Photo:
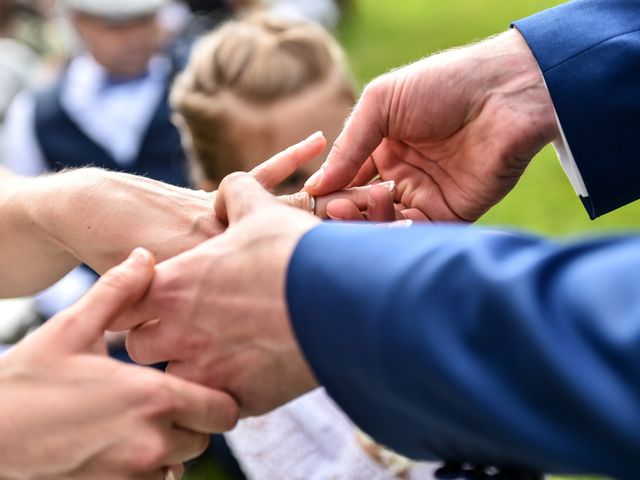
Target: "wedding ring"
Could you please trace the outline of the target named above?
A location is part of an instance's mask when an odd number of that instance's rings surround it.
[[[316,197],[313,195],[309,194],[310,200],[310,213],[315,216],[316,215],[317,203]]]
[[[167,469],[165,473],[165,480],[177,480],[175,475],[171,469]]]

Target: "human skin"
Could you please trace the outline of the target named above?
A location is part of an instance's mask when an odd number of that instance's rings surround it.
[[[285,150],[294,142],[308,133],[317,130],[322,131],[328,145],[332,145],[337,138],[352,107],[353,97],[340,91],[342,84],[337,84],[336,79],[332,79],[301,93],[266,106],[251,105],[244,102],[234,102],[229,126],[230,134],[229,140],[234,146],[234,157],[237,163],[237,170],[250,171],[258,166],[263,159]],[[349,220],[365,220],[382,222],[395,220],[396,214],[393,206],[394,194],[394,183],[379,187],[371,187],[367,199],[359,195],[357,203],[345,198],[341,199],[343,206],[341,210]],[[321,166],[328,156],[330,149],[326,147],[318,156],[301,164],[298,169],[271,191],[280,195],[290,195],[301,190],[306,180]],[[198,187],[208,191],[216,190],[222,178],[208,178],[201,181]],[[326,207],[334,202],[319,198],[319,210],[322,217],[329,217],[326,213]],[[309,116],[308,112],[317,112]]]
[[[124,310],[144,295],[154,275],[154,259],[149,252],[138,248],[127,261],[104,275],[90,292],[71,308],[59,314],[0,359],[0,394],[3,400],[0,406],[0,469],[2,477],[9,480],[62,479],[164,479],[166,468],[196,457],[206,449],[210,433],[223,431],[233,427],[238,417],[238,406],[229,395],[208,389],[153,370],[121,363],[108,357],[103,338],[104,330]],[[179,477],[182,467],[175,466],[171,469]]]
[[[473,221],[497,202],[513,187],[536,152],[559,135],[554,111],[539,68],[520,34],[512,30],[482,43],[432,57],[378,79],[367,90],[332,150],[324,170],[306,186],[314,194],[328,193],[350,185],[365,185],[376,175],[395,182],[396,217],[416,220]],[[300,237],[317,224],[317,219],[278,203],[247,176],[232,175],[222,182],[215,209],[220,219],[231,222],[226,233],[157,267],[157,275],[146,297],[113,325],[119,329],[132,328],[126,343],[132,358],[144,364],[168,360],[171,373],[233,393],[245,414],[260,414],[279,406],[317,385],[291,330],[285,293],[286,271]],[[328,215],[338,218],[362,217],[361,209],[343,211],[354,206],[342,200],[329,203]]]
[[[215,194],[175,187],[146,178],[94,169],[73,170],[38,178],[22,178],[0,169],[0,298],[15,297],[34,293],[50,285],[82,262],[101,274],[125,259],[134,248],[141,246],[151,251],[160,262],[190,249],[225,230],[225,225],[219,222],[212,209]],[[252,174],[268,189],[274,189],[300,167],[320,155],[326,148],[325,138],[318,133],[276,155],[253,170]],[[357,189],[350,192],[341,192],[317,199],[316,214],[325,217],[327,204],[335,198],[348,198],[366,210],[367,200],[366,189]],[[302,193],[282,198],[288,204],[309,211],[311,207],[309,195]]]
[[[519,32],[513,29],[498,36],[468,47],[450,51],[430,57],[376,79],[367,88],[343,131],[335,143],[326,163],[306,185],[306,190],[317,196],[352,185],[362,185],[378,174],[382,180],[395,180],[397,187],[398,218],[428,221],[473,222],[498,202],[514,187],[531,160],[545,145],[560,137],[552,102],[536,60]],[[339,202],[329,208],[329,214],[339,218],[345,217],[345,202]]]
[[[0,361],[0,392],[6,412],[0,416],[0,466],[3,478],[163,478],[160,468],[192,458],[206,448],[207,433],[231,429],[237,416],[235,403],[225,394],[212,392],[154,372],[108,360],[102,340],[104,331],[113,319],[144,295],[153,277],[153,254],[145,250],[143,262],[128,263],[107,274],[79,303],[50,322]],[[145,245],[164,261],[224,231],[227,225],[219,221],[213,210],[214,195],[175,187],[139,177],[86,168],[38,178],[21,178],[0,168],[0,297],[28,294],[48,285],[82,261],[101,273],[126,258],[136,245]],[[325,138],[318,133],[255,168],[250,175],[266,187],[273,188],[327,148]],[[277,201],[310,211],[309,195],[300,193]],[[366,206],[367,191],[359,189],[339,194]],[[322,215],[333,195],[317,201],[317,212]],[[169,428],[168,419],[186,428]],[[11,444],[3,445],[1,439],[11,439]]]
[[[145,365],[152,364],[159,358],[170,361],[167,371],[185,379],[231,392],[239,399],[243,415],[257,415],[274,408],[316,387],[317,383],[298,348],[288,321],[287,307],[284,301],[285,268],[272,268],[286,265],[297,241],[303,233],[321,221],[307,212],[288,207],[266,191],[248,174],[235,174],[223,179],[216,200],[216,211],[222,221],[229,224],[225,233],[189,251],[157,266],[155,278],[145,298],[137,305],[126,311],[111,327],[115,330],[127,330],[134,326],[127,339],[127,347],[132,360]],[[258,231],[270,232],[254,243]],[[195,291],[216,293],[198,295]],[[255,215],[257,211],[264,216],[261,220]],[[259,284],[260,292],[253,288]]]

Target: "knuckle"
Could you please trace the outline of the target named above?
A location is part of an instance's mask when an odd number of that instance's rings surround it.
[[[140,390],[140,394],[143,399],[145,405],[148,409],[150,416],[155,417],[164,417],[169,415],[175,411],[178,407],[179,403],[172,389],[160,374],[158,378],[147,379]]]
[[[171,452],[170,444],[166,437],[159,432],[154,431],[147,433],[136,442],[136,448],[132,448],[126,462],[127,469],[133,472],[140,473],[152,472],[165,465],[167,459]]]
[[[178,359],[185,359],[197,357],[200,358],[205,350],[207,345],[206,339],[202,336],[190,331],[183,331],[174,338],[174,348],[176,353],[175,358]]]
[[[367,102],[376,100],[382,91],[385,87],[386,81],[384,76],[380,76],[371,81],[368,85],[364,88],[362,96],[362,102]]]
[[[232,187],[245,180],[249,174],[242,172],[235,172],[228,175],[221,181],[219,190],[222,190],[226,188]]]
[[[240,408],[236,402],[229,396],[220,392],[216,395],[220,395],[216,399],[208,404],[207,418],[211,419],[212,424],[211,426],[213,431],[220,432],[226,432],[232,430],[237,424],[240,418]]]
[[[127,283],[128,277],[128,269],[122,265],[108,271],[105,275],[103,275],[99,281],[102,286],[113,289],[121,289]]]

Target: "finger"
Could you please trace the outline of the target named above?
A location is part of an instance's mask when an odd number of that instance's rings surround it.
[[[242,173],[235,173],[228,176],[221,182],[215,202],[215,211],[217,216],[220,221],[230,223],[238,221],[251,212],[263,206],[272,202],[277,202],[276,198],[264,189],[255,178],[248,174]]]
[[[394,207],[394,198],[393,193],[386,188],[381,186],[383,184],[378,184],[371,187],[368,192],[367,220],[374,222],[391,222],[396,220],[396,211]]]
[[[250,173],[265,189],[270,190],[276,187],[294,173],[299,167],[316,158],[325,150],[327,143],[325,138],[322,132],[316,132],[308,138],[297,144],[290,147],[253,169]]]
[[[315,197],[315,214],[321,218],[328,218],[327,211],[328,205],[335,200],[342,199],[350,200],[359,210],[366,210],[369,202],[369,191],[373,186],[368,185],[360,187],[355,187],[337,192],[321,197]],[[288,205],[310,212],[313,210],[313,201],[311,195],[306,192],[298,192],[298,193],[279,197],[279,199]],[[391,181],[378,184],[378,188],[384,189],[392,198],[396,191],[395,182]]]
[[[127,309],[140,300],[145,294],[149,287],[153,277],[155,261],[151,253],[143,249],[136,249],[125,262],[109,271],[96,283],[92,289],[73,306],[65,312],[59,322],[54,318],[51,323],[56,330],[63,336],[58,344],[62,346],[67,350],[89,351],[94,349],[95,345],[102,340],[105,331],[112,322]]]
[[[210,439],[210,435],[205,433],[197,433],[179,428],[172,428],[168,433],[167,441],[169,453],[165,459],[166,464],[176,464],[189,461],[198,457],[208,449]],[[171,471],[177,478],[181,478],[175,475],[178,471],[174,466]]]
[[[419,222],[431,222],[432,220],[420,210],[413,208],[408,209],[404,209],[401,213],[405,219],[414,221]]]
[[[384,80],[377,80],[365,89],[364,93],[330,152],[326,162],[320,170],[309,179],[305,186],[305,190],[315,195],[323,195],[343,189],[352,182],[365,162],[387,135],[388,115],[384,107],[388,89]]]
[[[348,187],[360,186],[369,184],[378,174],[378,170],[371,156],[364,164],[353,180]]]
[[[366,219],[362,212],[356,206],[352,201],[345,199],[338,199],[340,200],[335,200],[328,204],[327,209],[327,216],[333,220],[340,221],[364,221]]]
[[[224,433],[234,428],[239,418],[239,407],[236,401],[227,393],[189,382],[171,375],[163,376],[172,390],[177,400],[173,415],[173,421],[175,425],[183,429],[205,434]]]
[[[130,358],[136,363],[140,365],[153,365],[164,362],[175,360],[174,351],[170,346],[175,343],[167,340],[166,324],[158,320],[154,320],[131,329],[126,338],[125,345]]]

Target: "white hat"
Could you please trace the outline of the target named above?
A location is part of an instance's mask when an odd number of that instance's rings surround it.
[[[81,12],[112,21],[125,21],[152,15],[158,12],[167,2],[166,0],[63,0],[62,3],[68,10]]]

